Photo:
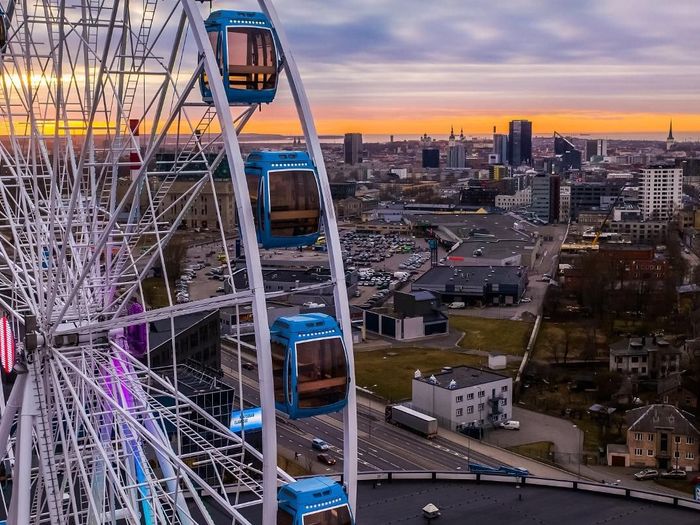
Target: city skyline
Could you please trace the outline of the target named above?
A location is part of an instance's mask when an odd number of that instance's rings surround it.
[[[289,33],[314,106],[320,133],[355,131],[370,134],[442,133],[452,125],[463,125],[466,133],[489,133],[494,125],[504,132],[510,119],[532,119],[535,133],[591,133],[666,132],[671,117],[678,134],[700,131],[700,102],[695,91],[700,79],[700,66],[693,61],[692,51],[700,42],[694,27],[694,1],[684,0],[674,3],[673,8],[646,0],[636,2],[633,11],[625,1],[591,2],[515,0],[497,8],[482,0],[468,3],[446,1],[427,9],[415,0],[374,2],[355,0],[340,7],[313,0],[301,4],[287,0],[279,3],[280,16],[289,24]],[[264,108],[265,118],[256,123],[255,131],[266,132],[283,129],[292,134],[293,106],[285,103],[284,108]]]

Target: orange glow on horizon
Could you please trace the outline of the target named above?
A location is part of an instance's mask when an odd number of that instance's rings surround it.
[[[427,116],[423,118],[396,118],[396,112],[392,115],[380,115],[375,112],[368,112],[368,118],[324,118],[322,109],[315,111],[317,130],[321,135],[342,134],[349,132],[359,132],[369,134],[447,134],[453,125],[456,131],[463,127],[465,134],[491,134],[495,124],[498,133],[507,133],[509,120],[525,119],[533,121],[533,135],[547,135],[555,131],[566,134],[647,133],[668,133],[669,119],[673,118],[673,129],[675,134],[688,134],[697,133],[700,137],[700,114],[669,115],[665,114],[642,113],[626,114],[569,112],[558,113],[492,114],[455,114],[451,116]],[[301,134],[301,129],[297,121],[291,117],[266,120],[252,120],[246,127],[245,132],[258,133]]]

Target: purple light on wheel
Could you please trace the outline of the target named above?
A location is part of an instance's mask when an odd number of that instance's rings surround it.
[[[129,326],[124,329],[127,345],[127,350],[133,357],[141,357],[145,355],[147,351],[147,323],[142,323]],[[144,312],[143,306],[137,301],[132,301],[127,308],[128,315],[136,315]]]

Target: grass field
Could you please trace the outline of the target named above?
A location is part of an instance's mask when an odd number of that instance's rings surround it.
[[[158,308],[168,306],[168,300],[164,280],[161,278],[156,277],[145,279],[142,284],[146,303],[152,308]]]
[[[549,454],[553,452],[553,442],[545,441],[542,441],[509,447],[507,449],[518,454],[541,461],[552,463],[552,456]]]
[[[366,352],[359,352],[355,354],[355,361],[357,384],[362,387],[368,387],[377,394],[392,402],[411,397],[411,384],[415,370],[419,369],[423,374],[439,371],[444,366],[468,365],[473,366],[486,366],[488,360],[484,357],[468,355],[454,351],[431,349],[398,347],[390,350],[381,350]]]
[[[454,329],[464,332],[465,336],[459,343],[462,348],[473,349],[491,352],[505,353],[515,355],[523,355],[533,327],[533,323],[522,321],[477,318],[460,316],[450,317],[450,326]]]

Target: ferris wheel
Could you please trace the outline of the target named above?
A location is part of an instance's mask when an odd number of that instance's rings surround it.
[[[5,0],[0,10],[0,339],[4,389],[0,389],[0,520],[12,524],[199,524],[232,523],[351,525],[356,495],[357,444],[351,324],[340,244],[325,166],[310,108],[288,41],[272,2],[215,2],[214,7],[192,0]],[[262,447],[253,445],[244,427],[235,431],[183,392],[187,366],[178,343],[178,318],[224,309],[233,311],[231,340],[235,349],[233,403],[243,413],[250,405],[245,396],[254,387],[262,410]],[[323,476],[296,480],[277,466],[277,418],[307,418],[335,412],[343,412],[343,485]],[[244,160],[237,138],[249,121],[272,104],[285,78],[305,136],[306,149],[294,151],[252,151]],[[288,291],[265,291],[260,250],[301,249],[312,245],[325,235],[329,271],[326,281]],[[218,295],[191,298],[182,291],[188,279],[172,273],[173,243],[190,244],[202,236],[215,244],[226,288]],[[268,300],[332,287],[333,315],[313,313],[268,318]],[[244,350],[257,356],[257,381],[241,373]],[[163,344],[156,364],[153,331],[157,324]],[[214,217],[194,230],[188,219],[197,214]],[[234,194],[230,210],[222,192]]]

